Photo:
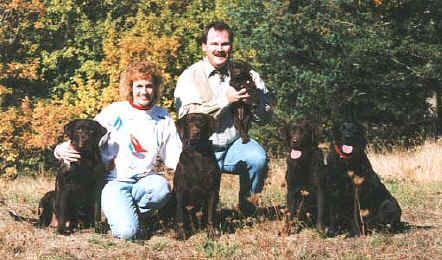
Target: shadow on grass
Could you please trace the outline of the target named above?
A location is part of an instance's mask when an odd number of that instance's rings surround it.
[[[217,211],[217,217],[218,221],[216,226],[220,234],[231,234],[236,232],[236,230],[248,227],[252,227],[260,222],[283,220],[282,212],[286,206],[265,207],[257,208],[256,212],[249,216],[242,214],[239,210],[224,208]],[[149,215],[141,215],[140,222],[141,228],[136,240],[146,240],[150,239],[152,235],[163,235],[175,231],[175,223],[174,214],[170,214],[175,210],[170,209],[167,213],[163,211],[157,211]],[[431,230],[435,226],[427,225],[417,225],[406,222],[402,222],[394,227],[379,226],[368,229],[367,236],[376,233],[395,235],[394,234],[408,233],[417,230]],[[38,219],[36,218],[22,216],[12,210],[6,210],[12,219],[18,222],[23,222],[31,224],[35,227],[39,227]],[[206,222],[204,219],[198,223],[193,217],[193,223],[189,225],[191,235],[201,232],[205,232]],[[110,230],[107,225],[104,234]]]
[[[234,209],[230,209],[224,208],[219,211],[219,223],[218,225],[222,233],[235,233],[236,230],[243,228],[247,226],[250,227],[255,225],[260,222],[280,220],[282,219],[282,215],[281,210],[285,208],[285,207],[277,205],[279,206],[263,207],[258,207],[253,214],[249,215],[244,215],[239,211]]]
[[[273,207],[267,207],[257,208],[254,214],[248,215],[242,214],[239,210],[224,208],[217,211],[217,221],[216,225],[218,234],[232,234],[238,229],[253,226],[261,222],[268,221],[281,220],[282,218],[281,212],[282,206],[275,206]],[[142,216],[140,220],[141,224],[141,231],[137,239],[148,239],[153,235],[162,235],[175,230],[175,216],[173,207],[167,208],[167,205],[165,208],[152,214]],[[204,215],[199,221],[197,217],[195,217],[196,212],[187,212],[185,222],[190,236],[200,232],[205,232],[207,222]]]
[[[415,230],[430,230],[434,228],[434,226],[426,225],[417,225],[411,224],[407,222],[401,222],[400,224],[391,231],[386,230],[385,232],[395,234],[406,233]],[[385,231],[381,228],[377,230],[383,231]]]
[[[407,222],[401,222],[395,226],[383,225],[369,226],[367,229],[366,234],[364,234],[368,236],[376,234],[393,235],[407,233],[411,232],[415,230],[430,230],[434,228],[434,226],[426,225],[414,225]],[[351,235],[348,230],[348,228],[339,228],[339,231],[333,234],[329,234],[326,236],[330,237],[334,237],[340,235],[345,235],[346,238],[349,238],[356,237],[356,235]]]

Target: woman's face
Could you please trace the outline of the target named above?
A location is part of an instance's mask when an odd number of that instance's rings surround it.
[[[137,80],[133,81],[132,87],[133,97],[133,103],[144,108],[148,108],[153,105],[153,102],[155,98],[154,95],[155,95],[154,90],[154,85],[151,79],[145,79],[141,80]]]

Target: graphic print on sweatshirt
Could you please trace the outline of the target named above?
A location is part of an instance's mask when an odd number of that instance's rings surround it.
[[[144,154],[148,152],[147,151],[142,145],[138,139],[131,133],[129,135],[129,140],[128,147],[130,151],[133,156],[139,159],[143,159],[147,156]],[[114,122],[113,127],[113,129],[119,131],[119,132],[123,131],[124,133],[123,126],[123,121],[122,119],[119,115]]]
[[[144,159],[145,157],[145,153],[147,153],[147,149],[143,148],[141,144],[136,137],[131,134],[130,135],[130,141],[129,148],[130,150],[134,156],[140,159]]]

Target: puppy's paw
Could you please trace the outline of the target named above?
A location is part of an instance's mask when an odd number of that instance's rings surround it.
[[[236,164],[235,169],[235,171],[240,174],[245,173],[249,172],[248,171],[248,168],[246,162],[242,161],[240,161]]]

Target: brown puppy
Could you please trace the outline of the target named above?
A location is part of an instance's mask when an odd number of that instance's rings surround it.
[[[328,195],[331,199],[331,213],[330,217],[331,225],[331,232],[336,232],[339,226],[345,229],[350,229],[350,234],[358,236],[367,232],[367,228],[382,225],[389,227],[394,227],[400,224],[401,209],[397,201],[386,188],[372,168],[365,151],[366,143],[363,133],[363,127],[359,124],[355,122],[343,122],[335,126],[333,137],[334,137],[334,144],[328,158],[329,175],[328,188]]]
[[[46,194],[39,203],[42,208],[39,224],[45,227],[51,223],[49,211],[55,213],[57,230],[60,234],[66,234],[72,232],[75,227],[80,224],[87,226],[94,225],[97,232],[100,232],[101,210],[101,191],[104,184],[104,168],[102,163],[98,146],[99,141],[106,132],[105,128],[95,121],[86,119],[77,119],[68,123],[64,128],[65,134],[70,138],[71,144],[80,154],[81,157],[79,161],[68,164],[62,162],[56,178],[55,193],[51,191]]]
[[[252,68],[249,64],[241,61],[235,61],[230,68],[231,77],[230,81],[230,85],[238,91],[245,88],[252,98],[256,98],[257,94],[257,89],[250,72]],[[242,101],[235,102],[231,105],[234,116],[234,127],[238,130],[243,143],[249,142],[250,138],[248,134],[249,129],[252,121],[252,109],[253,105],[257,103],[257,100],[252,100],[252,104],[248,104]]]
[[[315,223],[316,228],[323,233],[324,229],[324,192],[323,188],[324,174],[325,167],[323,161],[323,154],[319,148],[314,128],[309,121],[303,120],[296,124],[289,124],[281,129],[281,135],[286,140],[288,151],[286,179],[287,185],[287,207],[290,214],[286,222],[286,230],[290,233],[291,220],[295,217],[300,223],[311,224]]]
[[[204,209],[207,220],[207,236],[212,239],[216,236],[214,226],[216,214],[216,208],[219,197],[220,180],[221,174],[212,148],[212,144],[209,138],[214,130],[215,126],[215,120],[210,116],[205,114],[195,113],[191,113],[178,120],[177,125],[178,130],[183,143],[183,148],[176,170],[174,178],[174,191],[176,198],[176,204],[177,238],[182,240],[188,237],[188,230],[185,226],[185,208],[189,209],[193,207],[193,211],[200,209]]]

